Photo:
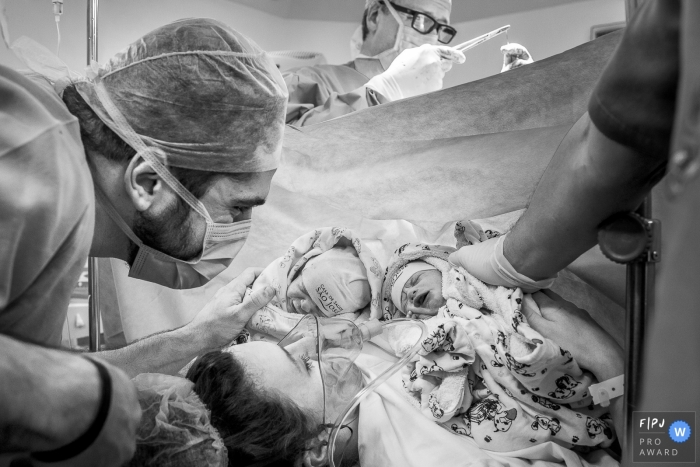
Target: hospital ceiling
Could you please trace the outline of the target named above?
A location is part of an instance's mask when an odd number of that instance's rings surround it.
[[[365,0],[230,0],[283,18],[328,21],[358,22],[361,18]],[[453,0],[451,23],[456,23],[554,6],[584,0]]]

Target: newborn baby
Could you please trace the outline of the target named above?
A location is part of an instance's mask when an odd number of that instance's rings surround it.
[[[396,308],[408,317],[415,315],[435,316],[446,303],[442,293],[442,273],[435,267],[421,260],[416,260],[408,263],[397,271],[392,278],[391,299]]]
[[[378,261],[368,247],[348,229],[336,227],[326,227],[317,229],[298,238],[289,248],[285,254],[268,265],[253,284],[252,291],[269,286],[276,290],[276,295],[271,302],[253,315],[246,326],[246,331],[236,341],[240,343],[258,339],[280,339],[297,324],[302,314],[312,314],[323,317],[342,317],[356,322],[372,318],[380,318],[379,296],[382,280],[382,271]]]
[[[593,405],[589,389],[595,380],[591,373],[580,368],[570,352],[530,327],[521,310],[524,295],[521,290],[487,285],[446,260],[453,248],[420,244],[408,244],[397,249],[389,263],[382,289],[384,319],[413,315],[423,320],[429,332],[418,354],[404,371],[403,381],[408,397],[423,414],[454,433],[472,438],[481,448],[498,451],[519,449],[551,441],[568,447],[583,446],[608,446],[615,440],[607,408]],[[394,336],[393,346],[398,350],[404,346],[401,336]]]
[[[370,301],[371,294],[367,276],[367,271],[354,248],[350,246],[341,247],[337,246],[308,260],[288,286],[286,299],[288,312],[332,317],[341,314],[357,312],[366,307]]]

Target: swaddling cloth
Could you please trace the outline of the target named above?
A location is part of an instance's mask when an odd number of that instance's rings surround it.
[[[403,382],[411,401],[424,415],[456,434],[472,437],[481,448],[496,451],[510,451],[550,441],[566,446],[609,446],[615,437],[606,409],[593,405],[587,388],[595,381],[590,373],[583,371],[568,352],[530,327],[521,311],[522,290],[485,285],[461,268],[456,268],[440,258],[441,248],[407,244],[401,251],[404,256],[415,257],[432,264],[443,273],[443,294],[447,301],[436,316],[424,321],[429,330],[429,337],[423,342],[423,349],[404,371]],[[401,347],[402,339],[398,335],[391,338],[392,347]]]

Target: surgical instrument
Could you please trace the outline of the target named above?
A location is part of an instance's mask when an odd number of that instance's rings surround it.
[[[473,48],[505,32],[507,32],[511,25],[506,25],[487,33],[470,40],[457,45],[453,47],[453,49],[464,52]]]

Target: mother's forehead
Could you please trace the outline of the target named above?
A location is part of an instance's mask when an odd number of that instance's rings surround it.
[[[443,22],[449,22],[451,9],[451,0],[393,0],[394,3],[407,8],[425,13],[433,17],[437,20]]]

